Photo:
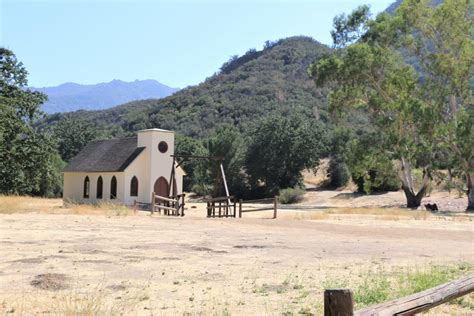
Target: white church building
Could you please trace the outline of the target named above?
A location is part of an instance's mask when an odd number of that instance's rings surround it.
[[[173,166],[174,144],[175,136],[173,131],[158,129],[139,130],[136,137],[94,141],[86,145],[69,163],[63,170],[64,178],[63,197],[64,201],[80,203],[98,203],[106,201],[128,205],[133,205],[135,200],[142,203],[151,203],[151,195],[153,191],[158,195],[165,196],[182,194],[183,177],[186,173],[179,167]],[[173,188],[170,188],[170,180],[172,168],[176,168],[173,183]]]

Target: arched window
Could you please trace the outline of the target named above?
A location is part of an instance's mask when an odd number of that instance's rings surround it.
[[[100,175],[97,181],[97,183],[96,198],[98,199],[102,199],[103,197],[103,180],[101,176]]]
[[[84,180],[83,191],[83,198],[89,198],[90,192],[90,181],[88,176],[86,176]]]
[[[130,196],[138,196],[138,180],[136,176],[134,176],[131,180],[130,192]]]
[[[110,191],[110,199],[116,199],[117,195],[117,181],[115,176],[113,176],[111,180]]]

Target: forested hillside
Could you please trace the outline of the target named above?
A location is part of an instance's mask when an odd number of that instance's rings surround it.
[[[302,113],[306,116],[326,120],[326,107],[325,89],[315,89],[314,83],[309,77],[307,71],[309,65],[330,52],[329,48],[308,37],[292,37],[273,42],[267,42],[262,50],[251,49],[241,57],[233,57],[221,67],[220,71],[199,85],[184,89],[165,99],[132,102],[110,109],[99,111],[78,111],[73,113],[55,114],[47,118],[47,125],[52,126],[65,115],[88,120],[103,137],[114,137],[128,135],[139,129],[155,127],[173,130],[189,136],[208,136],[220,125],[229,124],[236,126],[242,131],[254,120],[274,114]]]

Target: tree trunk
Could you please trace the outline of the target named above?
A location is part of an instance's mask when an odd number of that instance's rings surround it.
[[[426,192],[428,185],[423,185],[423,187],[419,190],[417,194],[415,194],[413,188],[409,188],[402,184],[402,188],[405,194],[407,202],[407,207],[415,209],[419,207],[423,198],[426,194]]]
[[[419,191],[416,194],[414,188],[413,181],[411,163],[406,161],[402,158],[399,162],[399,174],[402,184],[402,188],[405,194],[407,202],[407,207],[415,209],[419,207],[423,198],[426,194],[429,183],[429,173],[426,168],[424,171],[424,176],[422,185]]]
[[[474,212],[474,172],[471,172],[467,174],[467,184],[468,190],[467,188],[468,204],[466,210],[468,212]]]

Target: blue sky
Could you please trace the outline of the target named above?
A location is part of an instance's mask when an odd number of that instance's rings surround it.
[[[330,33],[333,16],[343,12],[348,13],[361,4],[369,4],[374,12],[381,12],[394,0],[365,1],[361,0],[292,0],[205,0],[201,1],[183,0],[135,0],[0,0],[0,45],[13,50],[29,71],[29,85],[39,87],[58,85],[65,82],[76,82],[86,84],[102,82],[118,79],[129,81],[137,79],[155,79],[170,86],[181,88],[199,83],[212,74],[233,54],[241,55],[250,48],[261,49],[266,40],[274,40],[295,35],[308,35],[325,44],[331,44]]]

